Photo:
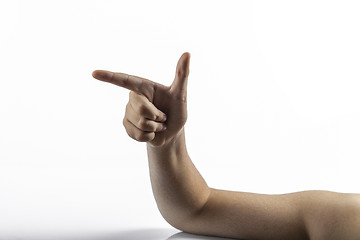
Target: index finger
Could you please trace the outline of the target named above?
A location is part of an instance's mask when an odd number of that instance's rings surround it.
[[[92,74],[93,77],[99,80],[111,83],[121,87],[123,87],[132,91],[142,94],[146,88],[150,86],[152,87],[155,83],[147,79],[123,73],[118,72],[114,72],[103,70],[95,70]]]

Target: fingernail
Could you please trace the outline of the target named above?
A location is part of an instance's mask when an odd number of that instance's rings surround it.
[[[163,131],[167,129],[167,126],[165,124],[162,129]]]
[[[166,121],[167,119],[166,115],[163,116],[163,121]]]

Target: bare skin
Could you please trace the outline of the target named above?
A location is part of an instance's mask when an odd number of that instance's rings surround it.
[[[180,57],[176,69],[175,78],[171,86],[167,86],[142,78],[122,73],[99,70],[93,71],[93,77],[130,90],[129,101],[127,105],[123,124],[129,136],[140,142],[146,142],[152,188],[155,199],[160,212],[167,222],[179,230],[195,234],[243,239],[251,239],[332,240],[360,240],[360,195],[353,193],[341,193],[326,191],[306,191],[275,195],[228,191],[208,187],[205,181],[200,174],[189,157],[186,147],[184,126],[187,119],[187,84],[189,72],[190,54],[186,52]]]

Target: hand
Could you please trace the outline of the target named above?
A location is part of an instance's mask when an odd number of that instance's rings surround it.
[[[177,63],[175,78],[171,86],[165,86],[147,79],[122,73],[101,70],[97,70],[92,73],[93,77],[99,80],[111,83],[130,90],[129,101],[126,107],[126,111],[123,122],[126,130],[129,136],[134,139],[141,142],[147,142],[153,146],[162,146],[174,139],[183,127],[187,119],[187,82],[189,73],[190,53],[184,52]]]

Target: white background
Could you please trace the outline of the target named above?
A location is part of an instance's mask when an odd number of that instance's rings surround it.
[[[122,72],[147,78],[169,86],[174,79],[176,63],[183,52],[188,51],[191,55],[188,89],[188,119],[185,129],[189,154],[210,187],[230,190],[274,194],[316,189],[343,192],[360,192],[358,163],[360,159],[360,82],[360,3],[356,1],[121,1],[1,1],[0,7],[0,239],[57,239],[61,236],[70,239],[142,239],[143,229],[164,229],[164,239],[177,232],[161,216],[152,195],[147,162],[145,143],[139,143],[129,138],[122,124],[125,107],[128,100],[128,90],[96,80],[91,76],[92,70],[101,69]],[[139,231],[125,238],[124,231]]]

